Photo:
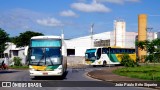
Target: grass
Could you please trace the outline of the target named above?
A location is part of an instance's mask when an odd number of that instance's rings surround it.
[[[137,78],[141,79],[148,80],[160,81],[160,65],[154,65],[156,66],[150,65],[146,65],[144,66],[134,67],[130,67],[120,68],[113,71],[113,73],[123,76],[127,76],[133,78]]]
[[[9,66],[9,69],[28,69],[30,67],[28,66]]]

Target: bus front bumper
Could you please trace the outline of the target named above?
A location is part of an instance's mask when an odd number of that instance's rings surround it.
[[[30,70],[29,73],[30,71],[30,76],[62,76],[63,75],[63,71],[62,70],[50,71],[36,71]]]

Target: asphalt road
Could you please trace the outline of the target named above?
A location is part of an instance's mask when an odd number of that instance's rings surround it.
[[[28,70],[12,70],[4,71],[0,71],[0,81],[28,81],[41,82],[45,83],[49,85],[53,85],[53,82],[58,81],[63,82],[64,80],[65,84],[72,84],[71,87],[63,87],[65,86],[59,87],[52,87],[32,88],[24,87],[26,88],[16,87],[9,88],[7,87],[8,88],[1,87],[0,90],[150,90],[152,89],[137,87],[96,87],[96,83],[94,87],[90,86],[92,87],[72,87],[77,84],[75,83],[73,83],[76,82],[77,82],[83,85],[84,84],[86,84],[86,82],[93,81],[98,81],[98,80],[90,78],[91,77],[86,76],[86,73],[90,71],[100,69],[107,68],[109,67],[98,67],[94,68],[90,67],[86,67],[88,68],[83,69],[85,68],[77,69],[72,69],[70,68],[67,70],[66,77],[62,79],[63,78],[57,77],[42,77],[34,79],[35,80],[30,79]],[[113,85],[113,84],[109,82],[110,83],[104,83],[107,85]],[[71,82],[69,81],[73,81],[75,82]]]

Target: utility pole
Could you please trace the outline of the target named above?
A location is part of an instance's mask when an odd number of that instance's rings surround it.
[[[91,36],[91,49],[93,46],[93,30],[94,24],[95,23],[91,24],[91,32],[90,30]]]
[[[64,32],[63,27],[61,31],[61,37],[63,41],[64,39]]]
[[[117,25],[117,21],[114,21],[114,33],[115,37],[114,42],[114,46],[116,46],[116,44],[117,38],[116,40],[117,36],[116,38],[117,34],[116,30],[117,31],[116,29]]]

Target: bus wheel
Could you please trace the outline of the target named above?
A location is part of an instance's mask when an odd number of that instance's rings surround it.
[[[30,76],[31,81],[32,80],[35,80],[36,78],[36,76]]]
[[[105,67],[107,63],[105,62],[107,61],[103,61],[103,67]]]

